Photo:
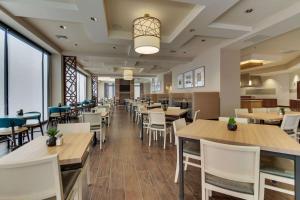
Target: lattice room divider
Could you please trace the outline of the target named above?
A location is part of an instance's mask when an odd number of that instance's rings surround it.
[[[77,69],[76,57],[74,56],[63,56],[64,72],[64,103],[67,104],[72,104],[76,105],[77,103]]]

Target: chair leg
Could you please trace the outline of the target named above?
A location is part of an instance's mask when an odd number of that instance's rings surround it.
[[[178,147],[176,152],[177,152],[176,166],[175,177],[175,178],[174,182],[177,183],[178,183],[179,169],[179,154]]]
[[[264,200],[265,185],[265,179],[263,175],[261,173],[260,177],[259,192],[259,200]]]
[[[152,130],[150,130],[149,133],[149,148],[151,145],[151,140]]]
[[[31,140],[33,140],[33,127],[31,127]]]
[[[164,149],[166,149],[166,139],[167,135],[166,134],[166,130],[164,130]]]
[[[99,134],[100,146],[100,150],[102,150],[102,135],[101,130]]]
[[[187,167],[188,165],[189,164],[185,163],[184,170],[185,171],[187,171]],[[189,157],[187,156],[185,160],[185,162],[187,162],[189,161]]]
[[[209,200],[209,190],[206,189],[205,192],[205,200]]]
[[[172,130],[171,128],[169,133],[170,139],[170,144],[172,144]]]

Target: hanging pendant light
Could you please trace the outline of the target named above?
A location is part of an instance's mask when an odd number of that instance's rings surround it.
[[[124,70],[123,75],[123,79],[126,80],[133,80],[133,71],[131,70],[126,70],[128,69]]]
[[[138,18],[133,21],[133,32],[134,48],[137,53],[144,54],[154,54],[160,51],[160,33],[161,23],[159,19],[152,17],[148,14],[146,14],[142,17]]]

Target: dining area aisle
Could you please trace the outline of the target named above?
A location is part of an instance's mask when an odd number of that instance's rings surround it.
[[[109,134],[109,138],[106,142],[103,149],[93,148],[91,155],[91,178],[90,195],[92,200],[120,200],[124,199],[129,200],[138,200],[142,199],[147,200],[174,200],[178,198],[178,184],[174,184],[174,179],[176,164],[176,145],[167,143],[165,151],[163,148],[163,140],[154,141],[150,148],[147,142],[147,134],[145,134],[146,139],[142,142],[139,138],[139,127],[122,107],[118,107],[114,113],[111,126],[106,129]],[[194,200],[201,199],[201,169],[190,166],[185,173],[185,199],[190,200]],[[265,200],[290,200],[294,198],[280,193],[266,190]],[[213,193],[212,200],[234,200],[235,198]]]

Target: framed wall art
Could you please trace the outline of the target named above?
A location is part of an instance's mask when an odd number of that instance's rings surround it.
[[[195,87],[204,87],[205,85],[205,66],[203,66],[194,70],[194,83]]]
[[[193,71],[187,71],[189,72],[185,72],[184,75],[184,88],[192,88],[193,86]]]
[[[179,74],[177,77],[177,88],[182,89],[183,87],[183,74]]]

